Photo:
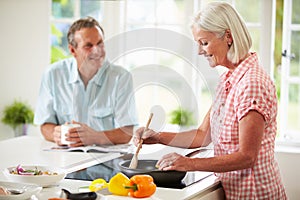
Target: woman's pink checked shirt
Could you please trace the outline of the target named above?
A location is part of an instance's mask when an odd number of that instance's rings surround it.
[[[274,158],[274,150],[276,131],[277,100],[275,87],[272,81],[259,64],[256,53],[253,53],[245,60],[232,72],[227,72],[222,76],[216,91],[216,97],[212,107],[210,123],[211,123],[211,132],[215,150],[215,156],[230,154],[239,150],[239,121],[251,110],[255,110],[261,114],[265,120],[265,128],[263,134],[262,144],[255,166],[247,169],[222,173],[216,173],[224,188],[227,199],[248,199],[278,199],[282,200],[287,198],[281,179],[277,163]]]

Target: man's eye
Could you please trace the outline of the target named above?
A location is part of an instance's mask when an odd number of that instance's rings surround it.
[[[102,41],[100,42],[96,45],[101,46],[105,43]]]
[[[90,44],[88,44],[83,47],[87,48],[91,48],[93,46]]]

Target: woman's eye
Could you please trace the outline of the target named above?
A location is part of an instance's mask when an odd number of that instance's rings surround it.
[[[201,42],[202,47],[203,46],[205,46],[209,43],[205,42]]]

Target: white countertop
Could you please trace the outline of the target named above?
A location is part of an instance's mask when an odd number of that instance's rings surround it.
[[[45,141],[43,138],[31,136],[22,136],[16,138],[0,141],[0,148],[1,156],[0,169],[1,171],[5,168],[19,165],[17,164],[28,165],[45,165],[53,167],[59,167],[64,169],[69,173],[107,161],[122,156],[118,153],[92,153],[70,152],[56,152],[44,151],[44,149],[48,149],[54,145],[53,143]],[[218,186],[219,182],[216,182],[216,177],[213,175],[206,177],[210,173],[204,172],[199,174],[206,178],[189,186],[181,189],[157,188],[156,193],[147,199],[190,199],[195,196],[200,195]],[[79,192],[79,187],[83,186],[87,186],[91,183],[88,181],[84,181],[65,179],[60,183],[60,185],[48,188],[44,188],[36,197],[39,199],[47,199],[53,197],[59,197],[61,193],[61,188],[65,188],[72,192]],[[140,159],[147,159],[154,158],[158,159],[158,156],[174,151],[178,152],[185,155],[188,151],[180,149],[166,147],[161,145],[144,145],[141,151]],[[105,196],[99,195],[99,199],[131,199],[133,198],[110,195],[106,193]],[[2,181],[8,181],[1,172],[0,179]],[[204,152],[203,156],[207,156],[207,152]]]
[[[218,187],[219,182],[216,182],[216,177],[212,175],[199,182],[193,184],[183,189],[174,189],[162,188],[158,187],[155,193],[151,197],[147,198],[143,198],[143,200],[168,200],[173,199],[179,200],[190,199],[196,196],[201,197],[201,194],[206,194],[214,189]],[[73,193],[76,193],[80,191],[79,188],[83,186],[88,186],[90,183],[90,181],[85,181],[64,179],[59,186],[55,187],[48,188],[44,188],[36,197],[39,199],[46,199],[55,197],[59,197],[61,194],[61,189],[63,188],[68,190]],[[135,198],[127,197],[108,194],[108,192],[104,190],[97,193],[99,197],[97,199],[106,200],[137,199]]]
[[[46,151],[43,149],[49,149],[55,145],[55,144],[44,140],[43,138],[31,136],[22,136],[20,137],[13,138],[6,140],[0,141],[0,148],[1,156],[0,169],[2,170],[8,167],[17,166],[18,164],[27,165],[42,165],[54,167],[58,167],[64,169],[68,173],[72,172],[88,167],[122,156],[118,153],[92,153],[70,152],[56,152]]]

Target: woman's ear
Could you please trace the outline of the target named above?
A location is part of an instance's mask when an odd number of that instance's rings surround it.
[[[228,46],[231,46],[233,42],[232,35],[231,36],[231,32],[229,29],[225,31],[225,38],[227,42]]]

